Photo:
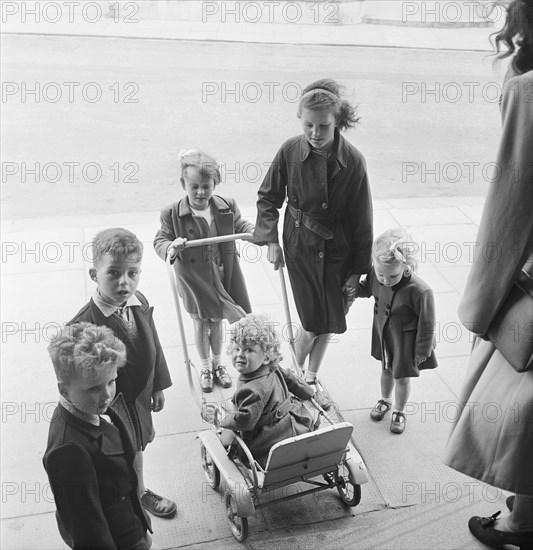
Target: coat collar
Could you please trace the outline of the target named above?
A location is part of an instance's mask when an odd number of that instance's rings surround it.
[[[239,380],[246,382],[255,379],[267,376],[275,367],[271,362],[267,364],[263,365],[257,370],[251,373],[239,375]]]
[[[96,306],[98,307],[105,317],[109,317],[121,308],[110,303],[105,300],[101,295],[97,287],[93,294],[92,299]],[[134,293],[126,302],[123,307],[143,306],[143,304]]]
[[[211,197],[209,207],[213,209],[215,213],[222,211],[228,211],[229,206],[227,202],[223,199],[217,195],[213,194]],[[178,206],[178,217],[188,216],[193,214],[187,197],[185,197],[179,201]]]
[[[336,127],[334,137],[334,145],[329,158],[335,158],[342,167],[346,168],[347,164],[348,148],[346,140],[340,133]],[[300,139],[300,159],[302,162],[307,159],[313,150],[311,146],[303,134]]]
[[[71,413],[71,407],[65,405],[64,401],[60,399],[58,407],[58,412],[67,423],[74,425],[78,429],[94,439],[98,438],[102,435],[102,431],[99,425],[92,423],[87,419],[83,419],[81,415]],[[124,399],[123,394],[119,393],[109,407],[105,414],[109,415],[114,423],[118,421],[125,424],[132,422],[128,412]]]

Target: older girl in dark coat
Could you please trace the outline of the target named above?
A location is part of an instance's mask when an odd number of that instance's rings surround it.
[[[313,424],[312,418],[300,401],[296,400],[291,394],[303,400],[310,399],[315,392],[312,388],[289,371],[278,367],[281,356],[279,352],[280,343],[272,324],[267,321],[265,317],[250,315],[235,324],[232,330],[230,347],[233,365],[240,374],[237,389],[233,397],[235,411],[226,413],[220,423],[220,427],[239,431],[259,465],[264,468],[271,448],[277,442],[310,431]]]
[[[320,80],[307,86],[303,91],[298,110],[304,133],[285,142],[277,153],[258,193],[258,212],[254,240],[269,245],[268,258],[276,269],[286,261],[296,306],[303,330],[296,342],[296,357],[299,367],[303,370],[307,357],[309,362],[305,380],[310,383],[315,382],[331,333],[342,333],[346,331],[344,295],[358,284],[360,276],[369,270],[372,239],[372,205],[365,160],[362,154],[341,135],[340,131],[354,126],[358,120],[355,108],[345,100],[341,99],[339,86],[334,80]],[[283,233],[284,256],[278,241],[279,210],[287,199]],[[325,396],[319,394],[317,399],[326,408]]]
[[[373,246],[372,255],[374,265],[366,279],[359,283],[357,295],[361,297],[373,296],[375,301],[372,336],[372,356],[382,362],[381,387],[382,397],[370,413],[372,419],[380,421],[392,406],[391,394],[395,387],[395,405],[391,423],[391,432],[399,434],[405,430],[405,416],[403,412],[410,394],[412,377],[419,377],[419,370],[435,368],[438,364],[434,353],[435,341],[435,310],[433,293],[430,287],[413,273],[416,266],[414,257],[415,245],[402,229],[391,229],[377,238]]]
[[[235,322],[251,310],[245,282],[238,260],[236,246],[234,242],[184,249],[186,241],[210,237],[254,231],[254,225],[243,219],[234,200],[221,197],[213,194],[214,188],[220,181],[220,173],[215,159],[197,150],[180,152],[181,182],[187,196],[178,202],[163,208],[161,215],[161,229],[157,232],[154,242],[155,251],[164,261],[170,254],[179,282],[179,289],[186,311],[192,316],[195,326],[195,343],[202,363],[201,386],[204,392],[212,391],[215,378],[223,388],[231,386],[231,380],[225,368],[221,363],[222,337],[222,319]],[[214,354],[211,362],[210,350]]]

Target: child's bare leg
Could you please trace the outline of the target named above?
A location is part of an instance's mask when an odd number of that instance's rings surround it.
[[[212,353],[212,365],[216,379],[222,388],[229,388],[232,384],[231,378],[226,369],[222,364],[222,356],[221,356],[223,341],[223,321],[216,319],[211,321],[209,336],[210,340],[210,345]]]
[[[300,334],[295,340],[295,354],[297,363],[295,366],[299,368],[301,373],[305,368],[305,362],[311,351],[313,347],[316,337],[315,333],[308,332],[302,329]]]
[[[394,380],[392,376],[392,372],[387,369],[382,369],[382,372],[380,382],[382,397],[383,400],[387,402],[392,402],[391,398],[394,387]]]
[[[203,365],[204,360],[208,360],[210,355],[210,337],[209,332],[210,324],[209,320],[201,319],[193,319],[195,331],[194,339],[197,350]]]
[[[396,411],[403,412],[410,395],[411,387],[411,378],[400,378],[395,381],[395,405],[394,410]]]
[[[210,319],[193,319],[195,328],[195,343],[201,362],[201,370],[200,383],[202,391],[208,393],[212,391],[214,385],[211,361],[210,358],[210,334],[209,336],[210,323]]]
[[[411,378],[400,378],[395,380],[395,404],[392,414],[390,432],[397,434],[401,434],[405,430],[406,420],[404,410],[410,394],[411,386]]]
[[[220,364],[220,360],[221,356],[223,340],[222,336],[223,324],[222,320],[212,320],[210,324],[209,337],[209,342],[213,357],[213,363]],[[214,360],[218,357],[218,361]]]
[[[305,349],[309,358],[308,368],[305,374],[305,381],[310,384],[314,384],[316,388],[315,399],[321,407],[327,410],[331,407],[331,402],[328,396],[320,387],[317,383],[317,374],[324,356],[329,340],[329,334],[322,334],[317,336],[312,333],[304,332],[307,338],[307,345]],[[305,355],[299,368],[303,368],[305,361]]]
[[[314,343],[310,352],[309,357],[309,362],[308,369],[306,375],[306,381],[308,378],[312,380],[316,379],[319,370],[329,343],[330,334],[321,334],[315,338]]]

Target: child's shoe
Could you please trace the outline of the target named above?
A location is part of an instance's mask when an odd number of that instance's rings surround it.
[[[219,384],[223,388],[228,388],[232,386],[232,381],[227,371],[226,367],[222,365],[218,365],[214,370],[214,375],[215,379]]]
[[[313,397],[316,401],[320,407],[326,410],[330,409],[332,404],[327,394],[321,387],[316,379],[310,382],[305,382],[308,384],[315,387],[316,389],[315,393]]]
[[[392,405],[382,399],[380,399],[371,411],[370,416],[373,420],[377,421],[381,421],[384,417],[387,412],[391,409]]]
[[[214,385],[213,373],[211,369],[202,369],[200,373],[200,382],[201,388],[204,393],[208,393],[212,392]]]
[[[177,508],[176,503],[147,489],[141,498],[142,506],[148,511],[155,516],[163,518],[171,518],[176,514]]]
[[[390,430],[393,433],[397,434],[401,434],[405,430],[406,420],[404,413],[398,411],[394,411],[392,415]]]

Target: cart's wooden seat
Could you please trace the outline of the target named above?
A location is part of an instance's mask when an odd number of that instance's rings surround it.
[[[286,485],[299,481],[312,478],[334,470],[335,466],[341,463],[347,450],[349,440],[354,427],[349,423],[342,422],[308,433],[281,441],[274,445],[270,450],[265,469],[259,477],[259,486],[263,488]]]

